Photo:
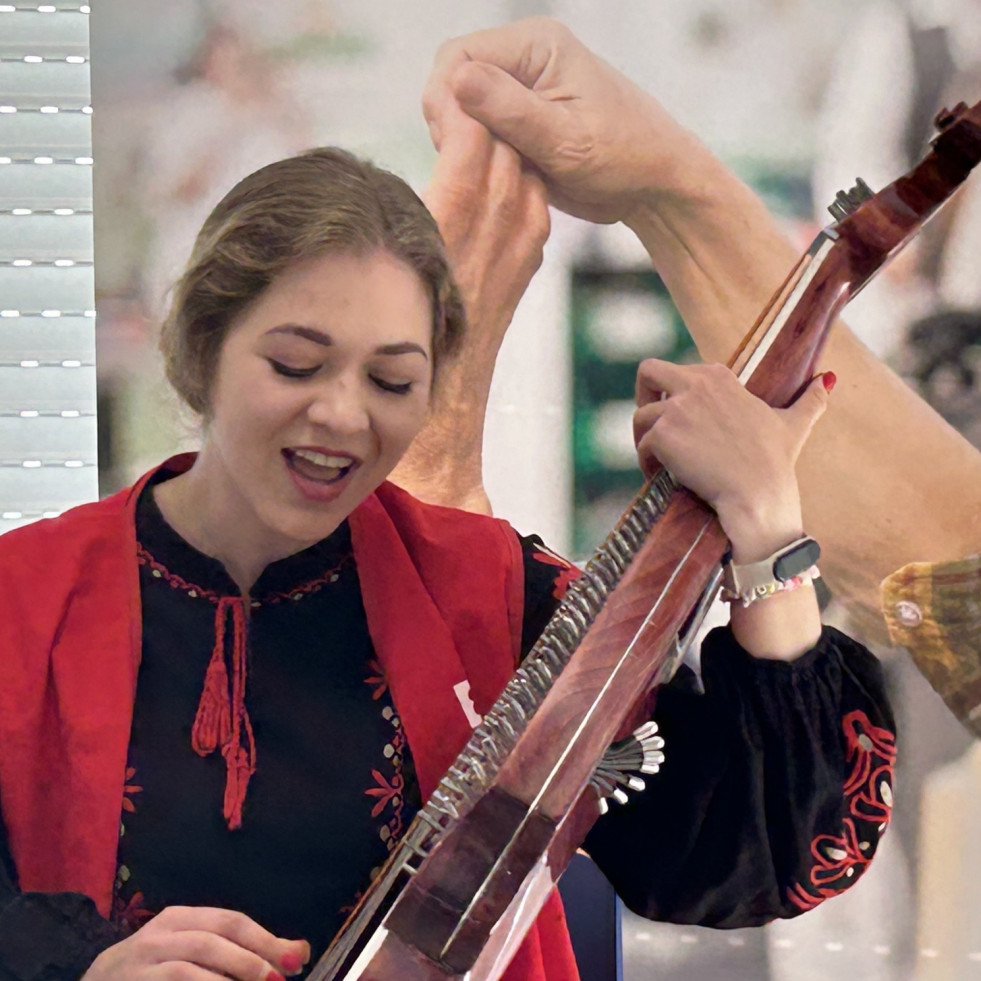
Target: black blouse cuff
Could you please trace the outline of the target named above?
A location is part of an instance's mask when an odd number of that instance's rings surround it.
[[[702,678],[715,674],[736,675],[748,681],[755,679],[772,681],[782,675],[788,678],[799,677],[802,673],[826,670],[843,650],[856,649],[864,651],[854,640],[832,627],[824,625],[817,643],[803,654],[791,661],[757,657],[745,650],[736,639],[729,626],[715,627],[706,637],[701,648]]]
[[[26,893],[18,895],[0,911],[0,981],[78,981],[101,952],[124,938],[123,932],[101,916],[90,898],[78,893]]]

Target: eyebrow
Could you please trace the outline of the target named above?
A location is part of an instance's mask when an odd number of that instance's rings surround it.
[[[287,324],[272,328],[266,333],[271,334],[286,333],[294,335],[326,347],[332,346],[334,342],[328,333],[319,329],[301,325]],[[381,346],[374,353],[384,355],[398,355],[410,353],[417,353],[421,355],[428,361],[429,355],[422,346],[413,342],[400,342]]]

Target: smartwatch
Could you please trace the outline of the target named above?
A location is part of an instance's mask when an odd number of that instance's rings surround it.
[[[804,536],[779,549],[768,557],[757,562],[745,564],[735,564],[730,560],[725,563],[722,582],[723,587],[731,596],[745,599],[754,595],[762,596],[778,590],[785,584],[813,568],[820,556],[820,547],[815,539]]]

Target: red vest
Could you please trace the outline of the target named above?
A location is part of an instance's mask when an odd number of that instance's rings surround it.
[[[125,769],[141,646],[141,615],[134,507],[149,474],[132,487],[106,499],[8,533],[0,539],[0,801],[22,890],[87,893],[106,916],[111,905]],[[469,737],[471,728],[454,688],[467,681],[476,712],[486,712],[512,673],[519,650],[523,603],[523,563],[516,536],[503,521],[423,504],[389,483],[383,485],[350,515],[352,540],[371,637],[405,726],[424,797],[428,795]],[[505,981],[578,981],[558,894],[554,893],[505,975]],[[186,470],[194,459],[186,454],[166,462],[166,469]]]

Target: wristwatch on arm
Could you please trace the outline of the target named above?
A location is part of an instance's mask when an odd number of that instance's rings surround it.
[[[779,593],[792,590],[815,581],[821,576],[816,564],[820,554],[820,545],[812,538],[804,536],[779,549],[765,559],[753,563],[741,564],[732,563],[730,556],[724,563],[721,598],[726,602],[740,601],[744,606]]]

